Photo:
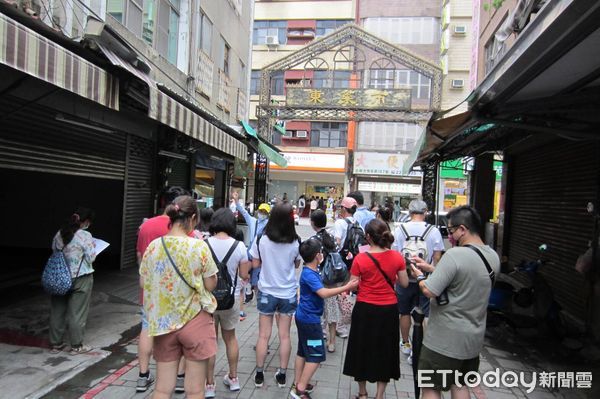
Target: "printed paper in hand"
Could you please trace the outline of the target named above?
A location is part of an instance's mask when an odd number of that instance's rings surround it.
[[[107,242],[100,239],[95,238],[93,239],[95,246],[95,254],[96,256],[106,249],[110,244]]]

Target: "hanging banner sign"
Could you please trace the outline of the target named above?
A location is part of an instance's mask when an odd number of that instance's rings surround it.
[[[381,109],[410,110],[411,106],[411,89],[350,89],[328,88],[309,89],[303,88],[286,88],[286,106],[294,106],[331,108],[331,107],[352,109],[361,108]]]

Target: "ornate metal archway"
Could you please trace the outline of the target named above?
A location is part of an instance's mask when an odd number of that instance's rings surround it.
[[[348,24],[336,31],[262,68],[259,101],[257,109],[258,133],[263,139],[270,140],[276,120],[369,121],[402,122],[419,124],[424,126],[430,119],[432,112],[439,110],[441,105],[442,71],[440,67],[418,56],[407,50],[391,44],[373,35],[354,24]],[[398,68],[415,71],[431,80],[431,93],[428,102],[412,98],[410,87],[394,84],[393,88],[380,89],[370,84],[371,70],[394,70]],[[272,92],[272,79],[274,74],[293,69],[298,70],[327,71],[327,82],[316,88],[306,83],[308,79],[302,79],[300,85],[287,88],[285,99],[275,98]]]

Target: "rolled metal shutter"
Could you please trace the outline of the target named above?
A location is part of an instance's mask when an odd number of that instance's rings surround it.
[[[120,180],[124,180],[126,135],[120,132],[110,133],[96,131],[90,128],[76,126],[55,120],[58,112],[35,104],[28,105],[22,100],[10,96],[0,99],[1,120],[0,135],[0,168],[82,176]]]
[[[189,161],[177,159],[172,159],[169,164],[171,169],[171,172],[168,177],[168,186],[178,186],[186,189],[190,189],[190,165]]]
[[[128,135],[127,148],[124,203],[123,210],[121,269],[137,266],[136,252],[137,232],[144,218],[152,217],[153,193],[153,175],[154,157],[156,152],[154,142],[134,135]]]
[[[588,202],[596,202],[598,197],[599,165],[598,143],[582,142],[560,141],[514,156],[509,164],[509,171],[511,182],[509,217],[508,247],[509,263],[513,266],[523,260],[533,260],[538,257],[537,248],[542,243],[548,244],[549,250],[546,257],[550,263],[541,271],[552,288],[556,299],[563,308],[573,316],[583,321],[587,318],[584,278],[574,270],[577,258],[587,250],[589,241],[593,238],[594,220],[586,208]]]

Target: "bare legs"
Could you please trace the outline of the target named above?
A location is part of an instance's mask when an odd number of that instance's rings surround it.
[[[198,361],[185,360],[185,367],[187,374],[185,381],[185,387],[186,397],[190,399],[205,399],[204,393],[206,378],[207,366],[208,360]],[[169,362],[157,362],[157,377],[156,384],[152,399],[169,399],[171,396],[175,387],[179,363],[179,360]]]
[[[256,365],[261,368],[264,367],[264,362],[266,358],[268,345],[271,335],[273,320],[273,315],[259,315],[259,335],[256,347]],[[292,317],[287,315],[281,314],[277,319],[278,334],[280,342],[279,357],[280,355],[280,367],[286,369],[288,365],[291,352],[290,330]]]

